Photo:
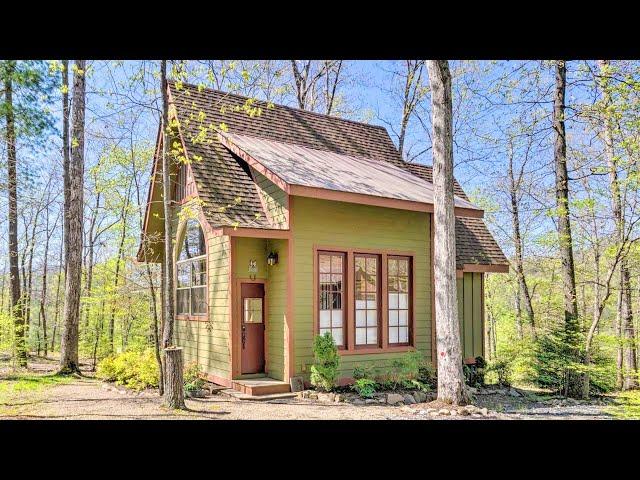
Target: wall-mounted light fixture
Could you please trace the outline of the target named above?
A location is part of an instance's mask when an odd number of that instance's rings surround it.
[[[277,252],[272,252],[268,255],[267,260],[267,264],[270,266],[276,265],[278,262],[278,256]]]

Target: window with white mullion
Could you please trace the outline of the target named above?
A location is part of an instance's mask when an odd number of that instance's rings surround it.
[[[407,345],[410,343],[411,301],[410,295],[411,289],[411,261],[410,257],[389,256],[388,261],[388,341],[389,345]]]
[[[331,334],[337,346],[341,347],[345,347],[345,324],[344,305],[345,287],[344,283],[346,258],[344,253],[326,252],[322,252],[318,254],[318,296],[319,294],[318,330],[320,335],[327,333]]]
[[[176,267],[176,313],[180,315],[205,315],[207,311],[206,252],[203,233],[198,222],[191,218],[187,224],[185,237],[182,243]]]
[[[360,255],[356,254],[354,257],[354,280],[355,310],[355,346],[370,346],[374,347],[379,345],[379,301],[380,293],[379,270],[379,255]]]

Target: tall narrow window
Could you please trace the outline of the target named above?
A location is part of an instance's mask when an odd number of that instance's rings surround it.
[[[379,346],[379,341],[380,309],[379,310],[380,296],[380,288],[379,255],[372,255],[356,254],[354,257],[354,284],[355,306],[355,346]]]
[[[410,345],[411,318],[411,291],[412,287],[411,282],[411,261],[410,257],[393,256],[388,256],[388,341],[389,345]]]
[[[206,250],[203,232],[197,220],[188,219],[185,234],[176,264],[177,279],[176,284],[176,314],[181,315],[205,315],[207,306],[206,295]]]
[[[319,291],[319,331],[320,335],[330,332],[337,346],[341,347],[345,347],[345,316],[344,311],[346,255],[344,253],[328,252],[318,252],[319,277],[318,281]]]

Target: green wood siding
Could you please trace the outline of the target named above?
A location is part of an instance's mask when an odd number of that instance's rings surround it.
[[[285,326],[287,303],[287,280],[288,244],[287,240],[268,240],[268,249],[278,252],[278,265],[268,266],[268,279],[266,288],[267,316],[266,332],[267,338],[267,367],[269,376],[276,379],[284,380],[284,348]]]
[[[261,279],[266,279],[268,274],[266,261],[267,251],[266,239],[242,237],[235,237],[234,241],[235,253],[234,278],[250,278],[249,265],[250,260],[256,260],[257,268],[256,278]]]
[[[416,330],[416,347],[427,359],[431,358],[431,270],[429,249],[430,237],[430,215],[423,213],[299,197],[295,197],[292,218],[295,260],[294,306],[295,320],[295,372],[308,376],[310,366],[313,362],[312,344],[313,340],[313,249],[314,245],[344,248],[392,249],[398,251],[414,252],[415,285],[414,326]],[[341,376],[351,376],[355,365],[374,364],[378,366],[394,358],[398,358],[403,353],[345,355],[341,357]]]
[[[483,284],[482,283],[482,273],[472,273],[468,272],[463,274],[463,278],[457,278],[458,304],[458,313],[460,321],[463,359],[472,358],[483,355],[483,330],[482,307]]]
[[[208,255],[208,282],[209,316],[205,321],[176,321],[175,335],[177,344],[184,348],[185,363],[197,362],[202,371],[208,374],[215,375],[226,378],[230,377],[229,324],[229,271],[231,262],[230,253],[230,237],[207,235]]]
[[[269,218],[273,225],[284,229],[288,228],[287,221],[287,193],[285,192],[259,172],[252,168],[251,170]]]

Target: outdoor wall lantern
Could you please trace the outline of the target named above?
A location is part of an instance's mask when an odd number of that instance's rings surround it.
[[[268,255],[267,260],[267,264],[270,266],[276,265],[278,262],[278,256],[277,252],[272,252]]]

